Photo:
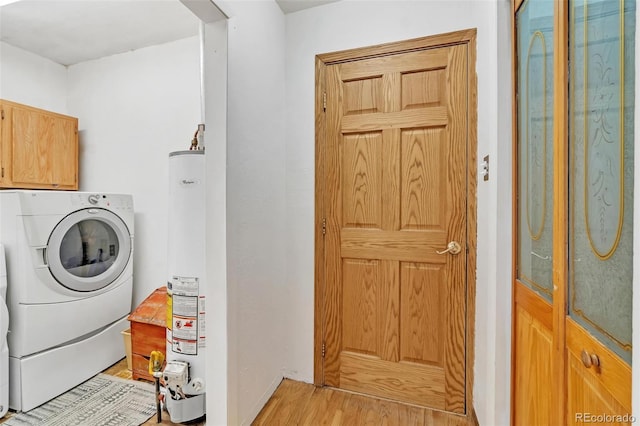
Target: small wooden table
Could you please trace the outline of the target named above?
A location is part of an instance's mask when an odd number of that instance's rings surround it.
[[[167,296],[166,285],[157,289],[149,296],[128,316],[131,326],[132,356],[132,376],[134,380],[142,379],[152,381],[154,380],[153,376],[148,373],[150,355],[152,351],[159,351],[166,356],[166,326]]]

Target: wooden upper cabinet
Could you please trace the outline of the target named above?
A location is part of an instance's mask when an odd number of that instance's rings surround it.
[[[0,188],[51,189],[78,190],[78,119],[76,118],[0,99],[1,116],[0,127]]]

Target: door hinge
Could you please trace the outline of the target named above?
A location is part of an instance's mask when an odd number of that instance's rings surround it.
[[[322,223],[322,234],[323,236],[326,235],[326,218],[323,218]]]
[[[5,174],[4,169],[4,167],[2,167],[1,170],[0,177],[4,178],[2,177],[4,177],[4,172]]]
[[[5,118],[5,114],[4,110],[1,110],[0,115],[2,120],[6,119]]]
[[[321,355],[323,359],[325,356],[326,350],[326,346],[324,342],[322,344],[322,353]]]
[[[326,111],[327,105],[327,96],[326,92],[323,92],[323,111]]]

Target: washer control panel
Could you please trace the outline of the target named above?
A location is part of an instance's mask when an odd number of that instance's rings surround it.
[[[78,208],[95,207],[108,208],[106,209],[125,211],[133,211],[133,204],[130,196],[125,196],[109,194],[93,193],[76,193],[72,195],[72,204]]]

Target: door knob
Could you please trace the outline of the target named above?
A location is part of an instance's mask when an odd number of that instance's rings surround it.
[[[600,363],[599,358],[596,353],[590,353],[583,349],[581,353],[581,359],[583,363],[583,364],[586,368],[590,368],[592,366],[599,367]]]
[[[449,242],[446,249],[442,251],[436,251],[437,254],[441,255],[446,253],[450,253],[454,255],[458,254],[461,250],[461,246],[458,242],[454,241],[450,241],[452,242]]]

